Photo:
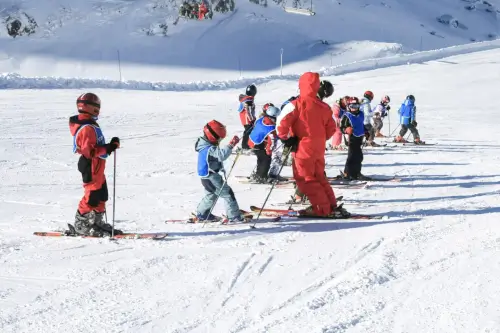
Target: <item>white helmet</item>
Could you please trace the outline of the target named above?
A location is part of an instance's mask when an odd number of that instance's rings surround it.
[[[275,118],[279,116],[280,112],[281,112],[280,109],[274,106],[269,106],[265,112],[267,116],[273,117]]]

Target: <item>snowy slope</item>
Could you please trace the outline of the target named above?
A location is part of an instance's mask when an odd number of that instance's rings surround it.
[[[21,1],[0,1],[0,17],[5,18],[11,15],[29,14],[36,20],[39,26],[35,34],[14,39],[8,36],[4,29],[0,29],[0,72],[11,72],[26,76],[50,76],[178,82],[237,79],[241,76],[253,77],[280,73],[281,48],[283,52],[284,74],[292,74],[364,59],[415,51],[432,49],[495,38],[498,34],[497,10],[500,6],[499,0],[489,1],[491,7],[475,0],[388,0],[383,2],[362,0],[338,1],[313,1],[314,16],[297,15],[284,12],[282,6],[292,6],[292,0],[278,4],[270,0],[266,8],[244,0],[237,1],[235,11],[227,14],[214,13],[213,20],[199,21],[178,19],[178,1],[152,0],[81,1],[71,0],[43,1],[29,0]],[[146,36],[147,31],[154,31],[159,24],[168,24],[168,37]],[[443,16],[450,24],[438,23],[437,18]],[[299,1],[301,7],[310,7],[310,1]]]
[[[279,224],[261,224],[256,231],[244,226],[219,227],[162,223],[165,218],[181,218],[194,209],[203,191],[195,174],[193,143],[207,119],[215,118],[227,123],[230,135],[241,131],[232,103],[226,106],[241,90],[182,92],[96,90],[103,100],[101,124],[107,137],[120,136],[123,144],[117,155],[117,227],[127,230],[160,230],[172,233],[167,241],[120,241],[37,238],[30,233],[59,228],[72,219],[81,194],[80,177],[76,169],[76,157],[71,154],[71,138],[66,124],[80,90],[0,90],[0,184],[0,332],[196,332],[329,332],[500,332],[500,287],[495,278],[500,274],[499,247],[500,191],[498,121],[476,121],[470,126],[471,109],[495,110],[499,50],[491,50],[424,63],[329,77],[336,85],[336,96],[358,94],[370,87],[379,99],[385,93],[393,98],[393,111],[409,92],[417,96],[419,128],[423,139],[439,145],[365,150],[364,174],[400,175],[402,183],[374,183],[366,190],[335,190],[348,199],[345,207],[354,212],[387,214],[391,219],[375,222],[286,221]],[[296,81],[273,81],[260,86],[258,101],[279,103],[297,91]],[[262,203],[269,187],[240,184],[229,178],[242,208]],[[328,155],[328,175],[335,175],[345,162],[345,154]],[[241,157],[233,175],[247,175],[254,167],[255,157]],[[280,189],[271,194],[270,206],[285,201],[293,190]],[[397,115],[391,114],[391,132],[397,124]],[[112,177],[112,162],[108,163],[107,176]],[[292,174],[287,166],[282,173]],[[214,211],[223,212],[222,204]]]

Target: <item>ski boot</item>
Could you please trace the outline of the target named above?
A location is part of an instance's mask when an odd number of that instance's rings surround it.
[[[107,237],[111,236],[112,232],[112,226],[104,222],[103,215],[104,217],[104,213],[97,213],[94,211],[84,214],[82,214],[77,210],[75,217],[74,231],[79,235],[98,237]],[[113,234],[120,234],[124,233],[121,230],[115,229]]]
[[[236,216],[231,218],[227,218],[227,217],[223,219],[222,224],[232,224],[243,223],[247,223],[251,221],[253,217],[253,214],[249,214],[240,210],[241,214],[238,216]]]
[[[351,212],[350,214],[344,207],[343,209],[343,203],[336,207],[332,207],[332,212],[330,215],[330,217],[335,218],[347,218],[351,216]]]
[[[393,142],[400,143],[407,143],[408,141],[403,138],[403,137],[399,135],[395,137],[393,141]]]
[[[419,145],[425,145],[425,141],[421,141],[420,138],[416,138],[413,142],[414,144]]]
[[[208,214],[191,213],[191,217],[189,218],[188,223],[208,222],[219,222],[223,220],[223,218],[212,214]]]
[[[359,173],[357,177],[353,178],[354,180],[365,181],[371,181],[372,179],[373,178],[364,175],[360,173]]]
[[[279,175],[269,175],[268,180],[268,182],[273,183],[271,182],[276,182],[276,183],[280,182],[284,182],[290,180],[287,178],[283,177]]]

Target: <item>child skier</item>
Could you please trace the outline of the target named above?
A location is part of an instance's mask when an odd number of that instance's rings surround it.
[[[345,113],[341,119],[341,124],[340,126],[342,133],[349,135],[348,146],[348,155],[345,166],[343,177],[344,178],[352,180],[369,180],[370,178],[361,174],[362,163],[363,159],[362,145],[364,136],[368,135],[365,129],[364,123],[365,115],[360,109],[359,99],[355,97],[351,97],[348,101],[348,112]]]
[[[383,124],[383,119],[387,116],[387,112],[390,110],[390,106],[388,105],[390,102],[390,97],[386,95],[382,98],[380,102],[375,108],[373,111],[374,118],[373,119],[373,128],[375,132],[375,137],[385,137],[384,135],[380,133],[381,128],[382,130]]]
[[[268,183],[274,181],[285,180],[278,175],[279,170],[282,163],[281,159],[282,155],[282,149],[278,149],[278,141],[276,133],[276,119],[281,111],[271,103],[267,103],[263,108],[263,112],[260,118],[256,121],[249,138],[249,147],[252,148],[257,158],[257,165],[255,173],[251,176],[252,180],[258,183]]]
[[[374,96],[373,92],[369,90],[365,92],[361,101],[360,109],[364,114],[364,124],[365,130],[368,134],[367,136],[367,140],[366,144],[372,146],[379,146],[374,140],[375,134],[372,122],[373,112],[372,114],[371,101],[373,100]]]
[[[241,213],[233,191],[220,174],[221,171],[225,174],[223,163],[231,154],[232,150],[239,141],[238,136],[234,136],[226,147],[220,148],[219,145],[220,141],[226,137],[226,130],[225,126],[216,120],[212,120],[203,127],[204,136],[199,137],[195,145],[195,149],[198,154],[198,174],[201,178],[201,182],[205,190],[205,195],[197,207],[196,217],[196,221],[219,221],[222,219],[210,213],[218,197],[224,199],[226,204],[226,211],[229,222],[241,222],[245,220]]]
[[[108,199],[108,192],[105,174],[105,170],[106,158],[120,146],[120,141],[118,137],[113,137],[110,142],[106,144],[104,136],[100,127],[96,122],[100,113],[101,101],[99,97],[92,93],[84,93],[77,98],[76,104],[79,114],[71,117],[69,121],[70,131],[73,137],[73,153],[81,154],[77,166],[82,176],[84,191],[84,195],[79,204],[75,217],[75,230],[78,234],[82,235],[98,237],[111,236],[112,232],[112,226],[105,222],[105,204]],[[122,234],[120,230],[114,229],[114,234]]]
[[[415,144],[425,144],[425,142],[421,141],[417,128],[416,114],[415,97],[412,95],[408,95],[398,111],[400,117],[400,121],[401,129],[399,135],[395,138],[394,142],[408,142],[404,139],[404,135],[407,133],[408,129],[411,131]]]
[[[350,97],[348,96],[343,96],[345,97],[338,99],[332,107],[333,117],[336,125],[338,129],[340,129],[340,120],[345,112],[347,111],[347,102]],[[337,130],[334,134],[332,138],[331,149],[336,150],[343,150],[345,149],[342,144],[342,135],[341,131]]]
[[[255,106],[254,99],[257,93],[257,89],[255,85],[251,85],[247,86],[245,94],[239,94],[239,105],[238,110],[240,118],[241,123],[244,128],[244,132],[242,140],[242,149],[246,150],[250,149],[248,145],[248,140],[249,136],[254,124],[255,120]]]

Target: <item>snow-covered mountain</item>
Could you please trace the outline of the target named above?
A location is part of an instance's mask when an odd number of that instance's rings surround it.
[[[499,26],[497,17],[500,1],[456,0],[389,0],[383,1],[351,0],[347,1],[307,0],[284,1],[280,0],[211,0],[207,2],[213,14],[212,19],[194,20],[179,16],[181,0],[139,0],[89,1],[61,0],[51,1],[27,0],[23,1],[0,1],[0,72],[11,72],[26,76],[52,76],[176,82],[221,79],[235,79],[241,76],[259,76],[280,73],[281,53],[283,49],[283,74],[292,74],[369,58],[437,48],[497,38]],[[295,14],[283,10],[292,7],[312,9],[314,16]],[[8,35],[14,28],[20,36],[14,38]]]

